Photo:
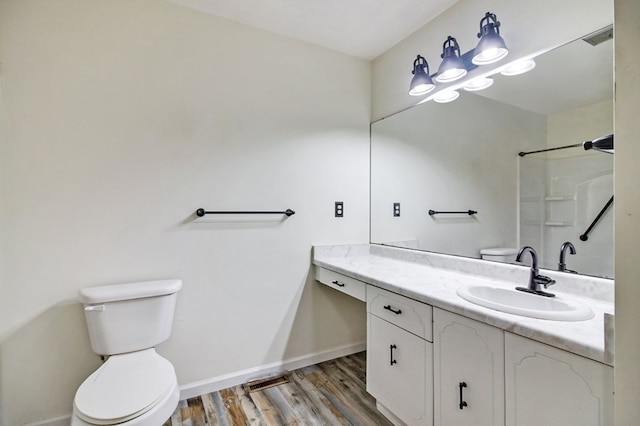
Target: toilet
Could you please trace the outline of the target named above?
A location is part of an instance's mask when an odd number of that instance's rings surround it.
[[[171,363],[156,352],[154,346],[168,339],[171,331],[177,293],[182,287],[182,280],[172,279],[83,288],[79,293],[79,300],[83,304],[92,350],[98,354],[109,358],[79,386],[75,396],[71,421],[72,426],[106,425],[137,426],[159,426],[169,419],[177,407],[179,399],[179,389],[174,368]]]
[[[515,263],[515,260],[518,250],[515,248],[495,247],[497,248],[486,248],[480,250],[481,259],[499,262],[508,263]]]

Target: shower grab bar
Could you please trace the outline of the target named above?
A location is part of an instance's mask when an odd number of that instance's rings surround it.
[[[612,195],[611,197],[605,205],[601,210],[588,228],[579,238],[582,241],[587,241],[588,239],[588,235],[614,201],[614,196]]]
[[[295,214],[295,211],[288,209],[284,211],[206,211],[202,208],[196,210],[196,215],[200,217],[209,214],[241,214],[239,215],[246,214],[282,214],[287,216],[291,216]]]
[[[431,216],[439,214],[464,214],[473,215],[478,213],[479,212],[473,210],[461,211],[441,211],[429,210],[428,213]]]

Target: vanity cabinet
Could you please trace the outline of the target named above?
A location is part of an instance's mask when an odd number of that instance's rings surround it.
[[[604,426],[613,424],[614,397],[613,392],[613,367],[537,342],[509,333],[505,333],[505,379],[506,401],[506,420],[508,425],[528,426],[539,425],[600,425]]]
[[[431,341],[432,331],[432,310],[430,306],[369,285],[367,292],[367,391],[376,398],[378,409],[393,421],[397,419],[408,425],[430,425],[433,421],[432,407],[433,395],[432,345]]]
[[[503,330],[485,323],[456,314],[323,268],[317,267],[316,279],[322,283],[366,302],[367,314],[367,391],[376,398],[377,408],[395,424],[450,426],[480,425],[497,426],[571,425],[606,426],[613,424],[614,399],[613,367]],[[466,310],[462,304],[459,311],[463,314]],[[548,326],[553,327],[555,323],[549,320]]]
[[[502,330],[434,307],[433,314],[434,360],[434,425],[504,425],[504,334]]]

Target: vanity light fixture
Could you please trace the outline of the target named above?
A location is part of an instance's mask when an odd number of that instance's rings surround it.
[[[438,70],[437,76],[435,78],[437,82],[444,83],[452,82],[461,78],[467,74],[467,70],[460,58],[460,48],[456,39],[449,35],[447,39],[443,44],[443,52],[441,55],[442,61]]]
[[[409,92],[410,96],[422,96],[434,90],[438,84],[448,84],[461,79],[466,76],[468,72],[480,66],[494,63],[504,58],[509,52],[499,30],[501,24],[494,13],[486,12],[484,16],[480,21],[480,32],[476,34],[480,40],[475,48],[462,54],[457,39],[449,35],[443,44],[441,57],[442,61],[436,73],[430,75],[426,59],[419,54],[414,62]],[[436,94],[424,99],[419,103],[425,102],[431,99],[440,103],[450,102],[456,99],[460,95],[456,90],[461,87],[468,91],[478,91],[490,87],[494,81],[491,75],[498,72],[498,69],[483,73],[468,81],[456,83]],[[536,66],[532,58],[524,62],[516,61],[508,66],[502,68],[502,74],[507,75],[516,75],[527,71]]]
[[[480,22],[480,31],[476,36],[480,39],[476,48],[472,59],[472,63],[478,65],[487,65],[499,61],[508,54],[508,50],[499,30],[500,24],[495,14],[487,12]]]
[[[425,58],[419,55],[418,55],[414,62],[412,74],[415,76],[411,79],[409,95],[414,96],[420,96],[430,92],[435,88],[435,86],[429,74],[429,67]]]
[[[525,59],[522,59],[514,61],[501,71],[501,74],[507,76],[513,76],[522,74],[527,72],[535,68],[536,64],[533,58],[529,58]]]
[[[478,91],[483,90],[491,86],[494,82],[493,78],[489,77],[477,77],[472,79],[465,84],[463,88],[468,91]]]
[[[453,101],[457,99],[460,95],[458,91],[454,90],[445,90],[436,94],[433,98],[434,101],[438,103],[448,103]]]

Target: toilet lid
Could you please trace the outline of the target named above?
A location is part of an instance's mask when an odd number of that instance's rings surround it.
[[[78,416],[87,421],[97,424],[105,424],[125,421],[141,415],[152,408],[159,400],[172,390],[176,380],[175,371],[171,363],[157,354],[153,348],[142,351],[111,356],[104,364],[84,381],[76,393],[74,404]]]

